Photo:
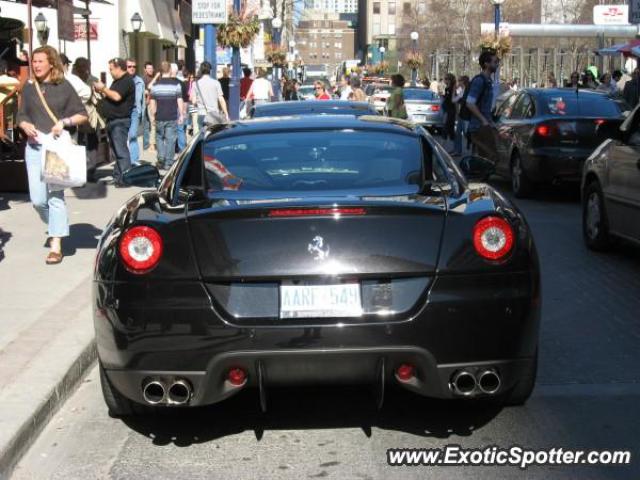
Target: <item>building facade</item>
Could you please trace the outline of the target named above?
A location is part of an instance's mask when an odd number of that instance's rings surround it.
[[[305,0],[304,4],[305,6],[305,10],[313,10],[322,11],[328,13],[356,13],[358,10],[358,0]]]
[[[296,30],[296,47],[303,62],[308,65],[315,64],[321,64],[328,65],[330,72],[343,61],[355,58],[355,30],[349,26],[349,22],[340,20],[337,14],[325,14],[321,17],[311,20],[301,20]]]

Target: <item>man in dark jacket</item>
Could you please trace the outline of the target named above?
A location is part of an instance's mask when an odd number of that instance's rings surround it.
[[[109,61],[109,68],[113,81],[109,88],[101,82],[94,83],[94,89],[103,96],[99,107],[106,121],[106,126],[112,152],[116,160],[114,167],[113,179],[115,186],[124,186],[122,180],[122,174],[131,167],[131,160],[128,145],[128,137],[131,120],[131,113],[133,109],[135,100],[135,85],[133,79],[127,72],[125,59],[115,58]]]
[[[640,95],[640,69],[636,68],[632,74],[632,79],[626,82],[623,91],[623,96],[625,100],[631,108],[634,108],[638,103]]]

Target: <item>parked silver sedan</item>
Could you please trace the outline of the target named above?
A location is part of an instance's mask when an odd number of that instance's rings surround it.
[[[597,119],[595,120],[603,136],[609,136],[591,155],[585,162],[582,179],[583,235],[587,248],[600,251],[608,249],[615,238],[621,238],[640,245],[640,106],[637,106],[620,126],[615,122],[607,122]]]
[[[428,89],[410,87],[403,90],[405,104],[409,120],[426,128],[431,129],[440,129],[444,127],[444,118],[441,106],[442,99],[439,95]]]

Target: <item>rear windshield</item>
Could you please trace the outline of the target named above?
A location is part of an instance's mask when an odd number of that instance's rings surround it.
[[[584,95],[576,94],[573,90],[566,93],[548,95],[541,98],[542,108],[545,113],[553,115],[564,116],[582,116],[589,117],[593,116],[612,117],[619,117],[621,114],[620,106],[612,99],[604,95]]]
[[[284,106],[276,108],[272,107],[260,108],[256,108],[253,114],[253,118],[273,116],[322,114],[339,115],[353,115],[357,116],[364,115],[369,115],[372,113],[367,105],[341,106],[329,106],[315,105],[311,107],[304,106],[304,101],[301,105],[289,106]]]
[[[403,96],[405,100],[433,100],[439,98],[437,94],[432,91],[428,89],[406,89],[406,87],[403,91]]]
[[[204,147],[204,162],[209,191],[233,190],[248,191],[300,191],[358,189],[415,185],[420,184],[422,159],[421,144],[418,138],[400,134],[347,130],[337,131],[333,130],[259,134],[239,136],[207,142]]]

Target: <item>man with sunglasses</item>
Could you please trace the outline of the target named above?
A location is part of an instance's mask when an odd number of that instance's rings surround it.
[[[131,124],[129,129],[128,140],[129,149],[132,165],[139,165],[140,161],[140,150],[138,142],[138,131],[144,110],[144,103],[145,82],[140,76],[136,74],[137,63],[135,59],[130,58],[126,60],[127,72],[132,78],[135,86],[135,96],[134,105],[131,114]]]

